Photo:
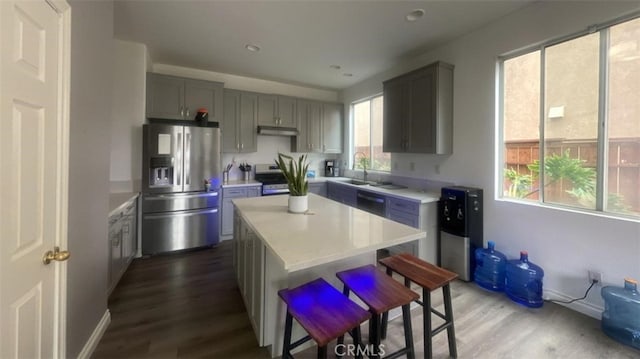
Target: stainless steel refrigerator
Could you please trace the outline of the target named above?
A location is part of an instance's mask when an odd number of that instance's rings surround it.
[[[221,144],[219,128],[155,124],[143,125],[142,221],[142,254],[146,255],[217,244],[219,240],[219,205],[221,174]]]

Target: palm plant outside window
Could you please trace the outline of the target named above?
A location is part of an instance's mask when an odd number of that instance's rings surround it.
[[[503,197],[543,202],[550,204],[612,213],[635,218],[640,217],[640,17],[625,21],[593,28],[584,34],[534,48],[500,60],[502,144],[500,174],[503,179]]]
[[[356,159],[352,159],[352,168],[361,169],[365,168],[380,171],[390,171],[390,154],[382,152],[383,126],[382,118],[383,114],[383,95],[378,95],[352,104],[352,142],[353,146],[351,154],[357,154]]]

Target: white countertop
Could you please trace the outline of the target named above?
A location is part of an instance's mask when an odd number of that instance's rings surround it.
[[[309,212],[305,214],[293,214],[288,212],[287,207],[288,196],[274,196],[232,199],[234,204],[247,224],[265,244],[282,262],[286,271],[292,272],[370,252],[378,249],[425,238],[427,233],[416,229],[313,194],[309,194]]]
[[[358,185],[347,183],[352,178],[342,177],[324,177],[325,180],[335,182],[358,189],[366,190],[367,191],[381,193],[388,196],[394,196],[403,199],[413,200],[422,203],[439,202],[440,195],[439,193],[422,191],[410,188],[392,189],[388,189],[367,185]]]
[[[128,192],[126,193],[111,193],[109,197],[109,216],[111,216],[119,211],[124,209],[130,202],[138,197],[139,193],[135,192]]]
[[[227,182],[222,184],[222,188],[244,187],[255,186],[261,186],[262,184],[263,183],[254,180],[250,180],[246,181],[242,180],[231,180]]]

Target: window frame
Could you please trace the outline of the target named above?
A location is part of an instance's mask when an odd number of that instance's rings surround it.
[[[355,106],[364,102],[369,101],[370,114],[369,119],[369,152],[371,157],[373,157],[373,146],[372,135],[373,127],[371,124],[371,116],[373,108],[373,100],[379,97],[383,100],[383,93],[382,92],[351,102],[350,106],[349,127],[349,152],[348,168],[354,171],[362,171],[362,169],[356,169],[354,161],[355,147],[355,126],[354,122]],[[367,172],[376,172],[388,174],[392,172],[378,169],[367,168]],[[370,158],[370,163],[373,163],[372,158]],[[384,127],[380,130],[384,133]]]
[[[496,172],[496,200],[515,202],[523,204],[540,206],[619,219],[631,220],[635,222],[640,222],[640,215],[629,215],[621,213],[605,211],[605,191],[607,184],[608,132],[608,87],[609,55],[609,29],[613,26],[640,18],[640,10],[602,23],[592,25],[583,30],[506,53],[497,57],[496,73]],[[504,118],[504,61],[540,50],[540,99],[538,120],[539,124],[539,158],[544,160],[545,142],[544,122],[545,114],[545,54],[546,48],[582,37],[596,32],[600,33],[599,45],[598,94],[598,119],[596,177],[596,201],[594,209],[590,209],[555,203],[545,202],[545,190],[540,190],[538,200],[529,200],[505,196],[503,188],[505,175],[505,159]],[[540,189],[544,188],[544,165],[541,161],[538,179]]]

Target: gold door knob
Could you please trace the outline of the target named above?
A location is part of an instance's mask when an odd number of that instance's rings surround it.
[[[49,264],[52,260],[59,261],[65,261],[69,259],[70,255],[69,251],[60,251],[59,247],[54,247],[54,251],[48,251],[44,254],[43,258],[43,262],[45,265]]]

